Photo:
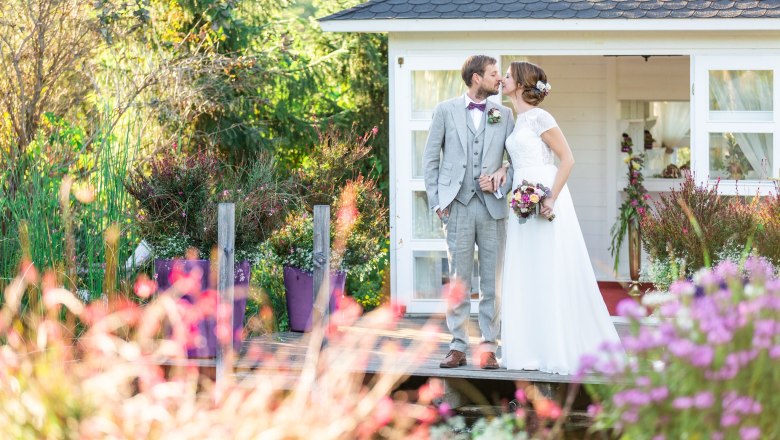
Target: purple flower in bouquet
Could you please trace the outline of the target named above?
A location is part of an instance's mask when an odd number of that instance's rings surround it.
[[[512,197],[510,200],[510,206],[518,217],[518,221],[522,224],[530,217],[539,213],[540,207],[546,197],[551,196],[551,190],[540,183],[533,183],[523,180],[521,184],[513,190]],[[554,215],[547,219],[552,222]]]

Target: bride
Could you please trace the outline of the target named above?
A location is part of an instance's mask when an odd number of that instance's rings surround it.
[[[567,141],[552,115],[538,106],[551,90],[546,75],[539,66],[527,62],[512,62],[503,81],[503,93],[510,97],[517,115],[516,124],[506,143],[514,171],[513,189],[525,180],[551,188],[551,196],[544,199],[539,216],[533,216],[521,225],[516,215],[510,215],[507,221],[506,250],[503,273],[502,304],[502,363],[508,369],[538,370],[558,374],[576,374],[581,356],[588,353],[596,354],[603,342],[619,343],[619,338],[600,293],[566,182],[574,165],[574,159]],[[505,168],[492,177],[495,186],[500,185],[505,178]],[[554,155],[559,158],[559,167],[554,166]]]

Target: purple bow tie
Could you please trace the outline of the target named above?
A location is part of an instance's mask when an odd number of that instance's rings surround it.
[[[486,105],[485,103],[479,104],[472,102],[470,102],[467,107],[467,110],[475,109],[475,108],[480,110],[484,112],[486,107]]]

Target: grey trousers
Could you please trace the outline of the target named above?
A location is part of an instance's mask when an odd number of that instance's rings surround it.
[[[505,219],[497,220],[491,217],[484,204],[475,195],[466,206],[456,200],[450,206],[449,219],[445,226],[450,276],[450,281],[457,280],[464,284],[466,294],[459,303],[448,302],[446,317],[447,325],[452,337],[450,349],[467,352],[469,337],[468,332],[471,284],[474,262],[475,243],[479,249],[478,254],[480,287],[478,323],[481,333],[482,351],[496,352],[500,326],[500,297],[506,230]]]

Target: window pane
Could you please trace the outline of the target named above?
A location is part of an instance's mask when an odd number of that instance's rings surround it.
[[[713,70],[709,72],[710,96],[709,110],[719,112],[773,112],[773,71],[769,70]]]
[[[771,176],[774,161],[772,155],[772,133],[710,133],[709,167],[711,179],[720,178],[738,180],[764,180]]]
[[[427,195],[424,191],[415,191],[413,195],[413,238],[418,239],[433,239],[444,238],[444,234],[441,220],[438,217],[428,206]]]
[[[412,176],[414,178],[424,178],[424,172],[422,162],[423,151],[427,140],[428,132],[426,131],[413,131],[412,136],[413,162],[412,167],[413,171]]]
[[[432,112],[435,107],[438,103],[447,99],[453,98],[461,94],[465,93],[465,86],[458,70],[437,70],[435,71],[414,71],[412,74],[412,107],[413,117],[418,118],[425,117],[416,113],[422,112]]]
[[[448,263],[446,251],[414,251],[414,299],[441,299],[441,291],[443,284],[448,281]]]
[[[644,138],[646,176],[657,177],[677,178],[681,176],[681,169],[690,168],[690,103],[686,101],[675,102],[669,101],[649,102],[649,117],[646,121],[645,126],[646,132]]]

